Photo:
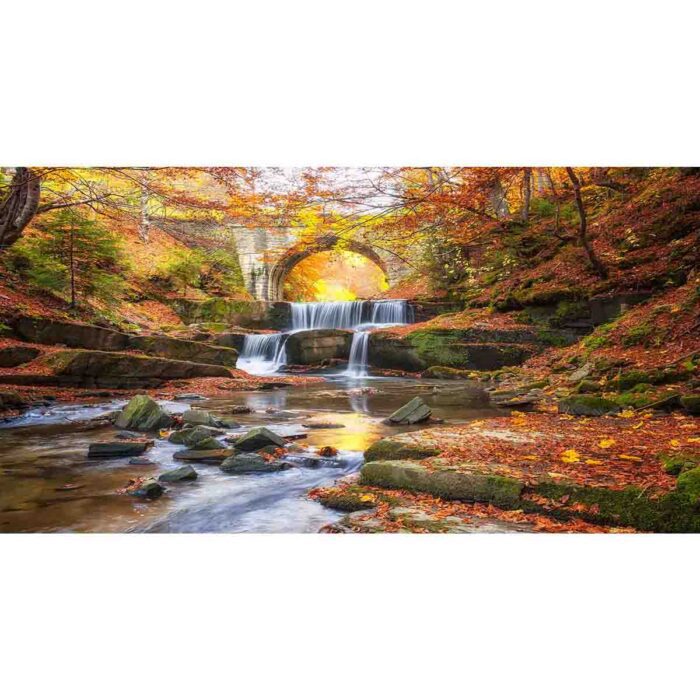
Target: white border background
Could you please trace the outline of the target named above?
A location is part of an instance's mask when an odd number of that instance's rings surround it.
[[[500,2],[496,3],[385,1],[192,2],[39,1],[2,7],[1,164],[120,165],[510,165],[697,165],[700,161],[697,134],[697,9],[681,1]],[[0,537],[0,657],[6,697],[192,697],[419,698],[464,695],[483,697],[682,697],[696,688],[697,536],[471,536],[467,537],[189,536],[4,536]]]

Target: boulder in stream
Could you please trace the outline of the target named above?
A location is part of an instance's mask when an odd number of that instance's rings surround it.
[[[198,473],[191,465],[186,465],[165,472],[158,476],[158,480],[164,482],[173,482],[195,480],[198,478]]]
[[[153,500],[159,498],[164,492],[164,487],[155,480],[147,480],[128,490],[131,495],[149,500]]]
[[[141,455],[154,444],[150,441],[115,441],[109,442],[93,443],[89,445],[88,458],[116,458],[130,456]]]
[[[268,461],[259,454],[247,452],[233,455],[224,461],[220,466],[221,470],[227,473],[260,472],[268,472],[277,471],[291,467],[291,464],[282,460],[274,460]]]
[[[210,449],[204,450],[192,449],[188,449],[174,453],[173,458],[179,460],[220,463],[234,454],[234,450],[230,449]]]
[[[138,395],[131,399],[127,405],[119,414],[115,422],[116,427],[123,429],[128,429],[144,431],[153,431],[170,426],[173,420],[171,416],[165,411],[151,398],[147,395]]]
[[[257,427],[252,429],[233,443],[234,446],[237,450],[245,452],[253,452],[269,445],[284,447],[285,443],[284,439],[270,430],[264,427]]]
[[[425,421],[429,419],[433,410],[425,403],[421,397],[414,397],[413,399],[389,416],[386,422],[393,424],[413,424]]]
[[[172,432],[168,437],[168,441],[174,444],[183,444],[188,447],[192,447],[203,440],[218,435],[222,435],[225,431],[218,428],[214,428],[210,426],[203,426],[200,425]]]

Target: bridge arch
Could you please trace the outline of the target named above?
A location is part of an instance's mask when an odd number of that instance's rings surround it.
[[[294,267],[300,262],[311,255],[333,249],[340,239],[332,234],[318,239],[310,244],[298,244],[287,250],[277,261],[271,269],[268,278],[267,298],[271,301],[282,301],[284,294],[284,281]],[[359,254],[376,264],[387,277],[387,280],[391,281],[391,271],[384,260],[371,245],[356,241],[343,241],[342,249]]]

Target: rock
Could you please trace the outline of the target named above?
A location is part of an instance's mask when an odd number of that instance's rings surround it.
[[[593,363],[587,362],[569,375],[568,380],[570,383],[575,384],[586,378],[590,375],[594,368]]]
[[[413,399],[393,413],[386,421],[394,424],[413,424],[425,421],[430,418],[432,411],[428,405],[419,397],[414,397]]]
[[[580,381],[576,387],[576,392],[580,394],[592,394],[600,392],[602,388],[598,382],[593,381],[584,379],[585,380]]]
[[[669,474],[676,476],[683,472],[691,470],[700,467],[700,454],[695,454],[680,452],[673,452],[659,455],[664,471]]]
[[[213,346],[198,342],[173,338],[166,336],[130,336],[129,347],[146,355],[151,355],[177,360],[187,361],[202,364],[235,367],[238,357],[238,352],[231,348]]]
[[[224,449],[224,446],[213,437],[207,437],[195,443],[192,447],[196,450],[213,450]]]
[[[231,377],[231,371],[227,367],[123,353],[88,350],[65,350],[54,353],[47,358],[46,363],[53,369],[52,383],[69,386],[124,388],[155,387],[169,380],[202,377]]]
[[[158,480],[164,482],[173,482],[195,480],[198,478],[198,474],[196,470],[189,465],[187,465],[170,470],[159,475]]]
[[[585,395],[569,396],[559,401],[558,406],[559,413],[581,416],[600,416],[608,414],[612,414],[620,412],[621,408],[618,404],[612,401],[601,397]]]
[[[128,440],[137,439],[141,438],[141,434],[137,432],[129,431],[120,431],[116,433],[115,437],[120,440]]]
[[[232,414],[248,414],[252,412],[251,408],[245,405],[236,405],[228,408],[227,407],[227,411]]]
[[[334,329],[316,329],[293,333],[288,337],[285,348],[288,364],[307,365],[315,365],[325,360],[335,358],[348,359],[353,334],[349,331]]]
[[[681,405],[686,411],[692,415],[700,415],[700,394],[695,394],[693,395],[687,395],[681,396],[680,401]]]
[[[168,441],[174,444],[183,444],[188,447],[192,447],[198,443],[215,435],[220,435],[225,432],[220,429],[201,425],[172,432],[168,438]]]
[[[142,454],[154,444],[150,441],[116,441],[110,442],[93,443],[89,445],[88,458],[115,458]]]
[[[419,460],[438,455],[440,450],[433,448],[386,439],[382,439],[374,443],[364,452],[365,462],[391,460]]]
[[[266,472],[277,471],[291,467],[292,465],[281,460],[267,461],[260,455],[253,453],[243,453],[234,455],[224,461],[220,466],[221,470],[227,473],[250,472]]]
[[[17,319],[14,326],[18,335],[25,340],[36,343],[108,351],[115,351],[127,349],[131,335],[96,326],[69,322],[57,321],[45,318],[24,316]]]
[[[134,488],[128,491],[131,495],[149,500],[153,500],[159,498],[164,493],[164,489],[156,480],[149,480],[140,484]]]
[[[129,460],[129,465],[138,466],[155,466],[155,462],[147,458],[143,457],[134,457]]]
[[[41,354],[41,350],[37,348],[29,346],[18,345],[16,346],[7,346],[0,349],[0,367],[15,367],[30,362]]]
[[[336,429],[345,428],[344,424],[331,422],[313,421],[315,422],[302,423],[302,426],[309,429]]]
[[[405,461],[368,462],[361,468],[360,484],[402,489],[417,492],[423,492],[447,499],[472,501],[492,503],[501,507],[517,507],[524,484],[513,478],[467,470],[445,469],[430,470],[417,462]]]
[[[472,370],[468,370],[458,369],[450,367],[432,366],[422,372],[421,377],[427,378],[449,380],[460,380],[471,379],[474,374]]]
[[[194,409],[190,409],[185,411],[182,415],[183,422],[195,425],[199,425],[215,427],[220,427],[219,423],[208,411]]]
[[[131,429],[143,431],[154,431],[171,426],[173,420],[171,416],[166,412],[151,398],[147,395],[137,395],[129,401],[127,405],[120,413],[115,422],[116,427],[126,429]]]
[[[20,396],[20,395],[13,391],[0,391],[0,410],[14,409],[18,409],[26,407],[26,403]]]
[[[284,447],[285,443],[284,439],[275,433],[264,427],[257,427],[252,429],[233,443],[234,447],[238,450],[245,452],[252,452],[269,445]]]
[[[231,449],[225,449],[203,450],[188,449],[174,453],[173,457],[178,460],[195,461],[216,463],[220,463],[229,457],[233,455],[235,451]]]
[[[700,466],[683,472],[678,476],[676,490],[690,499],[691,503],[696,504],[700,502]]]
[[[179,394],[174,397],[174,400],[179,401],[201,401],[206,400],[206,397],[198,394],[192,393],[185,393],[183,394]]]
[[[241,424],[237,422],[232,419],[224,417],[218,417],[218,415],[215,419],[219,425],[225,428],[230,429],[236,429],[241,427]]]

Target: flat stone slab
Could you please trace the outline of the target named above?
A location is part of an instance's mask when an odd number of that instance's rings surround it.
[[[153,445],[153,441],[113,441],[113,442],[91,443],[88,452],[88,457],[93,458],[116,458],[130,456],[141,455]]]
[[[220,463],[229,457],[233,455],[235,451],[231,449],[224,449],[202,450],[189,449],[176,452],[172,458],[179,460]]]
[[[432,413],[432,409],[426,404],[421,397],[414,397],[413,399],[389,416],[387,422],[395,424],[413,424],[425,421],[429,419]]]

